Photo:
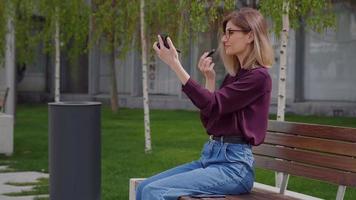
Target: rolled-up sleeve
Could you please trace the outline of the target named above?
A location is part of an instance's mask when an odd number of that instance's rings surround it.
[[[243,108],[267,92],[269,92],[267,78],[264,74],[256,72],[248,74],[229,84],[213,92],[211,92],[200,85],[197,82],[190,78],[186,84],[182,86],[182,91],[188,96],[195,106],[199,108],[203,116],[220,115],[226,114]]]

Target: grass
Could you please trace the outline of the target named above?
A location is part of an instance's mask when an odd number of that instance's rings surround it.
[[[152,147],[154,151],[150,154],[144,154],[143,110],[137,109],[120,109],[117,114],[112,114],[108,107],[103,107],[102,116],[102,200],[124,200],[128,199],[129,178],[136,177],[147,177],[180,164],[186,163],[198,158],[203,144],[208,139],[199,120],[199,113],[188,111],[175,111],[151,110]],[[7,165],[16,170],[30,170],[48,172],[48,124],[47,105],[20,105],[17,109],[17,116],[14,139],[15,153],[10,157],[0,156],[0,164]],[[289,189],[326,199],[335,199],[337,186],[317,181],[296,177],[290,177]],[[287,115],[285,120],[304,122],[356,127],[356,119],[343,117],[334,118],[330,117],[302,116]],[[274,173],[266,170],[256,169],[256,181],[269,184],[274,184]],[[356,189],[347,188],[345,200],[356,199]],[[37,191],[38,194],[48,193],[48,184],[42,184],[43,188]]]

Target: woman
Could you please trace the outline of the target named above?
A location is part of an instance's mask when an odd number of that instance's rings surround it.
[[[204,146],[200,159],[174,168],[149,178],[142,182],[137,189],[137,200],[175,200],[182,196],[216,195],[248,193],[253,188],[254,174],[253,166],[254,160],[250,145],[258,145],[263,142],[267,127],[271,88],[271,80],[267,68],[273,64],[273,51],[268,38],[266,21],[258,11],[250,8],[244,8],[239,11],[232,12],[223,20],[223,35],[221,39],[220,54],[228,73],[219,89],[215,90],[215,77],[214,64],[211,57],[207,57],[207,52],[202,55],[199,61],[198,67],[204,75],[206,81],[205,88],[201,86],[189,76],[180,63],[177,52],[172,42],[168,37],[169,49],[163,45],[162,37],[158,37],[160,48],[155,43],[153,47],[159,57],[175,72],[182,84],[182,90],[200,110],[201,120],[210,138]]]

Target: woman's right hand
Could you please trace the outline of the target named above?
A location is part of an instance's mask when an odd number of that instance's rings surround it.
[[[211,80],[215,80],[215,78],[216,74],[214,69],[215,63],[212,62],[212,58],[207,56],[209,52],[205,52],[200,58],[198,65],[199,70],[201,71],[205,78]]]

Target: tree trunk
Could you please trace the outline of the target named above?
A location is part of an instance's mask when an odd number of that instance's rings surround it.
[[[118,104],[118,93],[117,86],[116,67],[115,63],[116,55],[116,37],[115,28],[116,27],[112,26],[112,31],[113,32],[109,33],[109,40],[111,47],[111,63],[110,67],[111,77],[111,106],[112,112],[116,113],[118,109],[119,105]],[[112,0],[111,3],[112,7],[115,8],[116,2],[116,0]],[[114,25],[115,18],[114,20],[114,16],[112,16],[111,21]]]
[[[149,103],[148,94],[147,73],[147,47],[145,31],[144,12],[144,6],[145,8],[144,0],[140,0],[140,21],[141,35],[142,55],[142,72],[143,92],[143,96],[144,116],[145,138],[145,151],[146,153],[150,153],[152,151],[151,144],[150,122],[149,113]]]
[[[118,109],[118,97],[117,84],[116,69],[115,62],[116,56],[115,52],[116,52],[114,43],[112,43],[111,58],[110,73],[111,71],[111,106],[112,112],[116,113]]]
[[[283,3],[283,11],[282,21],[283,25],[281,34],[280,53],[280,65],[279,72],[278,93],[278,97],[277,120],[280,121],[284,121],[285,117],[286,92],[286,78],[287,56],[287,47],[288,43],[289,25],[289,4],[286,0]],[[281,187],[282,177],[283,177],[283,173],[276,173],[276,185],[277,187]]]
[[[280,65],[279,72],[278,93],[278,101],[277,120],[280,121],[284,121],[285,114],[286,94],[286,77],[287,57],[287,50],[288,40],[289,28],[288,7],[288,3],[284,1],[283,5],[285,12],[282,18],[283,26],[281,34],[280,55]]]
[[[14,16],[15,16],[13,6],[12,4],[8,6],[11,13],[12,14],[8,15],[7,24],[6,43],[5,60],[6,80],[6,84],[9,89],[8,98],[6,102],[5,109],[5,113],[15,116],[16,95],[15,74],[15,67],[16,69],[15,60],[15,37]]]
[[[60,32],[59,17],[59,13],[58,8],[56,9],[55,34],[54,38],[55,42],[55,102],[59,102],[60,100]]]

